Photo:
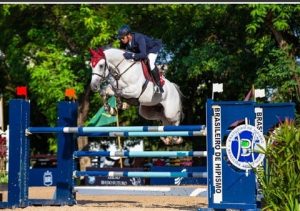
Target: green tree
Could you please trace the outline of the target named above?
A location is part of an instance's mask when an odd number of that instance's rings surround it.
[[[123,16],[118,16],[116,11],[117,7],[113,5],[107,7],[100,5],[1,5],[0,10],[1,20],[0,24],[1,34],[0,49],[4,56],[1,62],[1,74],[3,71],[3,79],[8,79],[1,87],[2,93],[8,93],[6,98],[12,98],[14,91],[14,87],[21,85],[28,85],[29,89],[29,95],[33,102],[35,113],[39,118],[35,117],[36,124],[43,122],[44,125],[54,125],[56,122],[56,105],[58,100],[64,99],[64,90],[69,87],[75,88],[78,96],[79,108],[79,125],[81,125],[86,121],[88,114],[96,111],[100,107],[101,101],[97,95],[91,95],[89,85],[91,70],[89,66],[89,48],[102,46],[113,42],[115,31],[121,21],[118,20]],[[91,110],[89,110],[90,102],[94,103]],[[89,100],[90,96],[94,98]]]
[[[257,69],[258,76],[256,81],[256,85],[275,88],[279,91],[276,92],[276,101],[284,101],[295,100],[299,105],[300,83],[299,76],[300,70],[296,60],[299,55],[299,50],[300,42],[299,41],[300,5],[279,5],[274,4],[270,5],[252,5],[246,6],[250,9],[251,21],[247,26],[247,31],[249,35],[247,42],[257,57],[262,57],[261,62]]]
[[[246,30],[246,26],[249,22],[251,17],[246,8],[236,5],[150,5],[146,8],[144,6],[138,10],[132,10],[131,17],[136,17],[133,26],[139,31],[150,34],[163,40],[165,44],[165,49],[173,57],[166,76],[179,85],[184,95],[184,108],[186,116],[185,123],[205,123],[205,103],[207,99],[211,97],[211,91],[212,83],[223,82],[225,87],[225,91],[219,99],[228,99],[233,100],[242,99],[250,88],[256,76],[255,67],[257,64],[256,58],[247,46],[246,41],[247,35]],[[155,28],[148,27],[155,21]],[[195,113],[199,114],[195,119]],[[139,15],[135,13],[139,10]]]
[[[94,5],[0,5],[0,72],[2,76],[0,80],[0,89],[8,100],[14,96],[15,87],[19,85],[28,85],[30,98],[35,111],[34,122],[38,125],[55,125],[55,106],[57,101],[63,99],[65,88],[72,87],[76,89],[79,103],[79,125],[83,125],[88,116],[93,116],[101,105],[101,99],[97,93],[91,93],[89,86],[91,71],[89,64],[90,57],[88,49],[103,46],[118,46],[118,41],[114,38],[118,28],[123,24],[128,24],[136,31],[144,33],[163,40],[166,54],[165,60],[169,63],[167,74],[168,78],[179,85],[184,95],[184,108],[185,118],[183,124],[205,123],[205,101],[211,97],[211,89],[212,83],[224,82],[224,93],[217,95],[217,100],[242,100],[253,84],[258,88],[264,88],[269,87],[277,89],[276,100],[281,101],[293,99],[299,104],[299,68],[295,60],[299,54],[299,5],[265,4],[253,5],[172,4]],[[124,124],[157,124],[146,120],[137,115],[137,109],[132,107],[129,111],[120,112]]]

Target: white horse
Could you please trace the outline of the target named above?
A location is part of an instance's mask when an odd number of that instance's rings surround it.
[[[98,91],[101,93],[100,85],[107,81],[109,84],[106,90],[102,94],[107,93],[113,94],[122,98],[130,103],[133,100],[137,101],[139,106],[139,113],[144,119],[162,121],[163,125],[179,125],[183,115],[182,111],[181,94],[178,86],[165,78],[162,79],[165,81],[163,88],[165,93],[155,93],[154,84],[145,78],[142,68],[142,64],[140,61],[126,60],[123,55],[124,50],[112,48],[104,50],[100,49],[96,50],[90,50],[92,58],[91,59],[92,77],[90,86],[93,91]],[[165,144],[181,143],[184,140],[180,137],[161,137]]]

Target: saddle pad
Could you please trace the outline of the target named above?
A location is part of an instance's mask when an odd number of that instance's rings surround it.
[[[141,62],[144,75],[146,79],[154,83],[154,80],[151,74],[150,75],[150,71],[148,65],[142,60]],[[166,83],[165,82],[161,73],[160,71],[160,82],[162,86]]]

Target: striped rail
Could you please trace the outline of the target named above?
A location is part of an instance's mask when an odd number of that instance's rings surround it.
[[[38,133],[74,133],[79,135],[98,136],[113,137],[120,136],[127,137],[131,136],[138,137],[147,136],[151,137],[166,136],[205,136],[206,132],[205,125],[188,125],[174,126],[168,125],[170,126],[138,126],[104,127],[29,127],[26,131],[27,134]]]
[[[207,172],[153,172],[133,171],[74,171],[73,174],[74,177],[91,176],[96,176],[117,177],[132,177],[153,178],[173,178],[181,177],[188,178],[186,177],[198,178],[207,178]]]
[[[75,158],[87,156],[87,157],[91,156],[95,156],[116,157],[207,157],[207,152],[205,151],[75,151],[73,155],[74,157]]]

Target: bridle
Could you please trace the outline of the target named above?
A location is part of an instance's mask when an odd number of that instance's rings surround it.
[[[92,76],[95,75],[101,78],[101,81],[103,81],[108,77],[106,76],[105,76],[107,65],[108,67],[106,59],[104,57],[105,61],[105,64],[104,68],[105,72],[104,70],[102,75],[93,71],[92,74]]]
[[[136,61],[132,62],[130,66],[128,67],[121,73],[119,67],[123,62],[126,59],[124,58],[116,65],[109,63],[109,66],[106,57],[103,50],[102,49],[98,49],[97,51],[90,49],[92,55],[91,62],[93,69],[101,59],[104,59],[105,60],[105,64],[103,74],[92,72],[92,76],[93,75],[99,76],[101,81],[105,81],[109,76],[110,75],[115,79],[116,83],[116,88],[112,87],[114,88],[112,89],[119,90],[119,81],[124,74],[133,66],[136,64]],[[148,84],[149,80],[146,79],[142,87],[142,90],[138,98],[143,94]],[[106,75],[106,69],[108,69],[108,73],[106,77],[105,73]]]
[[[103,81],[110,75],[116,80],[117,85],[117,89],[119,89],[119,82],[118,82],[121,78],[132,66],[136,64],[136,62],[134,62],[121,73],[120,72],[119,67],[125,59],[124,57],[116,66],[110,63],[110,65],[108,65],[107,60],[104,56],[105,63],[104,70],[102,75],[98,73],[93,72],[92,75],[96,75],[101,78],[102,82]],[[106,76],[105,77],[106,69],[108,69],[109,74]],[[112,66],[114,67],[111,67]]]

